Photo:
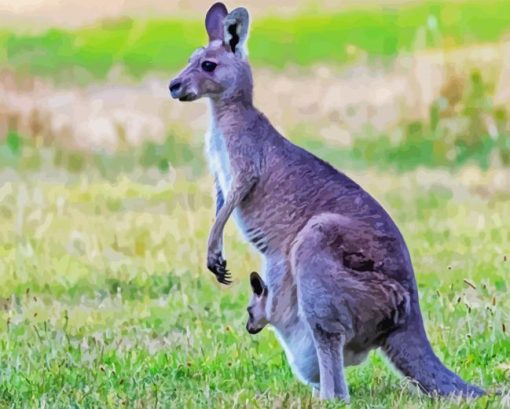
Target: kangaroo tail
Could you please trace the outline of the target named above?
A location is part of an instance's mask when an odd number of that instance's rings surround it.
[[[481,388],[467,383],[449,369],[445,367],[433,351],[427,337],[417,302],[411,308],[410,316],[407,324],[391,333],[386,340],[383,346],[383,350],[399,371],[414,381],[422,391],[429,395],[446,396],[478,397],[486,394]]]

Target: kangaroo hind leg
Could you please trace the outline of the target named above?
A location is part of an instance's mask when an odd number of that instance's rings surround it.
[[[344,401],[349,401],[349,394],[344,375],[344,346],[348,340],[352,338],[353,328],[352,314],[342,295],[343,279],[342,265],[328,245],[330,225],[325,227],[336,220],[316,220],[312,219],[299,234],[292,251],[292,266],[297,285],[299,309],[301,318],[307,322],[313,337],[319,363],[320,375],[320,399],[340,399]]]
[[[308,269],[309,277],[300,277],[298,284],[298,298],[301,318],[307,322],[313,338],[319,364],[320,394],[320,399],[340,399],[344,401],[349,401],[349,395],[344,375],[344,346],[352,331],[352,318],[347,310],[341,307],[341,297],[334,297],[327,281],[310,277],[318,273]],[[326,271],[317,266],[320,273]]]
[[[314,340],[316,347],[319,362],[320,376],[320,390],[319,395],[320,399],[339,399],[349,403],[349,394],[344,375],[343,358],[343,349],[345,342],[345,335],[338,333],[330,333],[325,331],[318,324],[312,331]]]

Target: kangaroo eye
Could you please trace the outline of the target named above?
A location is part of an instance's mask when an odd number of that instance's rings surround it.
[[[213,72],[215,69],[217,65],[217,64],[211,61],[203,61],[201,65],[202,69],[207,72]]]

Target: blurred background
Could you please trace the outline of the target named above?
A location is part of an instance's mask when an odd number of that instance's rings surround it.
[[[470,162],[486,168],[491,164],[506,164],[510,161],[508,141],[508,106],[510,102],[510,5],[504,1],[455,1],[451,2],[403,1],[324,2],[301,0],[287,5],[283,2],[258,1],[247,5],[252,13],[250,59],[254,67],[257,105],[288,135],[304,143],[331,144],[343,151],[349,161],[362,165],[388,166],[409,170],[421,165],[454,167]],[[46,0],[0,1],[0,60],[1,74],[0,136],[90,152],[117,152],[152,142],[183,145],[190,149],[202,141],[194,140],[206,127],[205,104],[179,105],[168,100],[167,82],[185,63],[193,50],[204,43],[203,15],[208,6],[208,1],[136,1],[89,2]],[[160,159],[173,165],[184,157],[168,148]]]
[[[236,283],[229,289],[220,288],[205,268],[207,234],[213,218],[212,180],[207,172],[202,143],[208,119],[206,101],[187,104],[169,100],[168,83],[183,66],[194,49],[207,43],[203,20],[211,1],[173,0],[0,0],[0,328],[0,372],[7,373],[0,390],[0,403],[112,404],[131,402],[134,407],[190,399],[207,404],[212,397],[231,407],[234,389],[239,403],[284,396],[290,389],[300,398],[308,393],[294,381],[272,336],[263,332],[261,344],[244,334],[244,309],[250,292],[246,274],[259,268],[259,260],[230,223],[226,235],[226,254]],[[508,277],[510,248],[510,2],[494,0],[429,1],[425,0],[317,0],[259,1],[226,2],[229,9],[245,5],[253,17],[248,48],[254,73],[256,105],[285,136],[346,172],[383,203],[402,230],[413,255],[427,320],[436,324],[428,329],[441,357],[476,383],[489,384],[507,381],[510,370]],[[351,382],[355,400],[372,399],[362,392],[369,378],[376,389],[398,382],[377,357]],[[210,369],[204,376],[190,379],[198,367]],[[387,393],[381,403],[390,405],[394,397]]]

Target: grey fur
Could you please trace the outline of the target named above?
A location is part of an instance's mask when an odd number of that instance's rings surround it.
[[[209,11],[206,24],[211,43],[193,54],[188,65],[170,85],[172,97],[186,101],[209,97],[211,115],[210,128],[206,139],[207,155],[218,193],[217,216],[211,230],[208,243],[207,266],[223,284],[231,283],[223,253],[223,229],[231,214],[246,237],[263,255],[265,287],[262,323],[269,322],[274,327],[295,374],[303,381],[320,390],[320,397],[348,400],[348,393],[342,367],[361,362],[370,350],[381,347],[398,369],[413,380],[428,394],[475,396],[483,394],[482,390],[466,383],[442,365],[430,347],[423,325],[414,273],[407,247],[397,227],[379,203],[353,181],[325,162],[281,136],[262,113],[252,105],[252,72],[243,52],[237,52],[225,37],[228,25],[234,21],[241,22],[239,45],[243,46],[247,35],[248,15],[245,9],[238,9],[223,18],[226,8],[217,2]],[[218,65],[211,73],[203,69],[204,60]]]

